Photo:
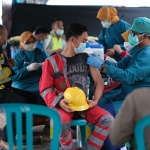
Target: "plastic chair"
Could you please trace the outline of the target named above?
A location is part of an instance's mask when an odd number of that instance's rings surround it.
[[[149,115],[145,117],[144,118],[137,122],[134,130],[134,134],[136,142],[137,150],[146,150],[145,140],[144,136],[144,132],[147,126],[150,126],[150,115]]]
[[[83,146],[86,141],[86,125],[89,124],[85,121],[87,120],[81,119],[77,120],[73,120],[72,119],[71,126],[76,126],[76,139],[78,143],[79,147],[82,147],[82,144]]]
[[[87,135],[86,137],[87,133],[87,128],[85,127],[89,126],[90,127],[90,131],[92,131],[94,126],[94,125],[89,124],[86,120],[82,119],[78,119],[80,120],[72,120],[71,125],[72,126],[76,126],[76,139],[78,143],[79,146],[82,147],[86,141],[87,137],[86,139]]]
[[[5,109],[7,125],[6,128],[9,133],[8,134],[7,133],[8,137],[9,150],[13,150],[13,143],[14,139],[13,139],[12,120],[12,113],[14,113],[16,118],[16,126],[17,142],[17,149],[22,150],[22,113],[24,113],[26,117],[26,134],[27,144],[26,146],[27,150],[32,150],[33,148],[32,142],[33,138],[32,127],[33,121],[32,123],[33,117],[33,115],[38,114],[36,115],[41,115],[49,117],[53,119],[54,125],[54,132],[52,140],[51,139],[50,149],[53,150],[59,149],[59,136],[61,129],[61,123],[59,114],[56,111],[45,106],[34,105],[28,104],[1,104],[0,107],[2,107]]]

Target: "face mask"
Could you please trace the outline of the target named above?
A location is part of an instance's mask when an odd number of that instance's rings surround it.
[[[132,37],[129,33],[128,40],[130,44],[130,45],[135,46],[136,46],[144,40],[140,41],[139,42],[139,37],[137,35],[133,36]],[[140,37],[143,35],[144,35],[143,33]]]
[[[102,26],[105,28],[109,28],[111,25],[112,24],[107,21],[101,21]]]
[[[43,40],[39,43],[41,43],[44,48],[46,44],[46,40]]]
[[[33,51],[34,50],[36,46],[36,41],[35,43],[25,44],[23,44],[23,46],[24,50],[31,51]]]
[[[128,42],[124,42],[124,48],[128,51],[129,51],[135,46],[133,46]]]
[[[110,11],[108,7],[107,6],[108,12],[107,20],[103,21],[101,21],[102,26],[105,28],[109,28],[110,27],[112,23],[109,23],[108,20],[110,17]]]
[[[5,45],[4,43],[2,46],[2,49],[6,49],[7,45],[7,41]]]
[[[60,36],[63,35],[64,31],[65,30],[57,29],[56,32],[56,34]]]
[[[76,54],[82,53],[85,49],[86,47],[86,43],[80,43],[78,48],[75,48],[74,46],[74,50]]]

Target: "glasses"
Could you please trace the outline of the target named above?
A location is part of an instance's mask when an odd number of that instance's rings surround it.
[[[131,30],[128,31],[131,36],[140,35],[145,33],[138,33]]]

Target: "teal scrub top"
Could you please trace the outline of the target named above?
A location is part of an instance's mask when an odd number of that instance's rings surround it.
[[[117,44],[121,46],[121,48],[125,48],[123,47],[124,41],[124,40],[121,35],[123,33],[129,29],[130,27],[131,29],[131,25],[125,21],[121,19],[119,21],[114,24],[113,24],[108,28],[102,28],[102,31],[101,31],[99,36],[98,43],[102,44],[104,46],[105,50],[104,49],[105,55],[108,51],[108,49],[113,48],[114,45]],[[120,55],[116,52],[114,56],[111,58],[113,58],[117,61],[120,61],[121,59]]]
[[[36,50],[32,51],[20,50],[19,52],[14,55],[14,59],[16,64],[15,65],[13,68],[13,69],[16,75],[12,76],[12,87],[18,88],[21,89],[32,92],[36,93],[39,92],[39,83],[42,72],[42,68],[40,66],[37,70],[29,72],[27,70],[27,66],[35,62],[39,63],[43,63],[47,57],[45,53],[42,51],[36,48],[34,49]]]
[[[108,61],[106,61],[107,66],[106,68],[106,72],[114,81],[118,81],[122,83],[122,86],[120,91],[119,92],[118,94],[116,91],[116,96],[113,92],[114,95],[113,96],[111,92],[109,93],[105,93],[107,94],[107,100],[108,98],[108,96],[112,99],[110,100],[114,106],[116,113],[118,113],[118,111],[120,108],[125,98],[129,93],[138,88],[150,87],[150,45],[147,46],[141,49],[136,48],[138,47],[133,48],[130,52],[130,55],[128,55],[121,61],[116,64],[113,64]],[[104,96],[105,99],[102,98],[103,103],[108,103],[103,101],[107,101],[106,98],[105,98],[106,96]]]

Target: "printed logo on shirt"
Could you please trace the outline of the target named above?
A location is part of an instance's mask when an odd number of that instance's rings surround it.
[[[25,62],[24,60],[24,64],[31,64],[29,62]]]
[[[60,88],[64,89],[65,87],[66,89],[66,83],[65,82],[61,82],[60,84]]]

